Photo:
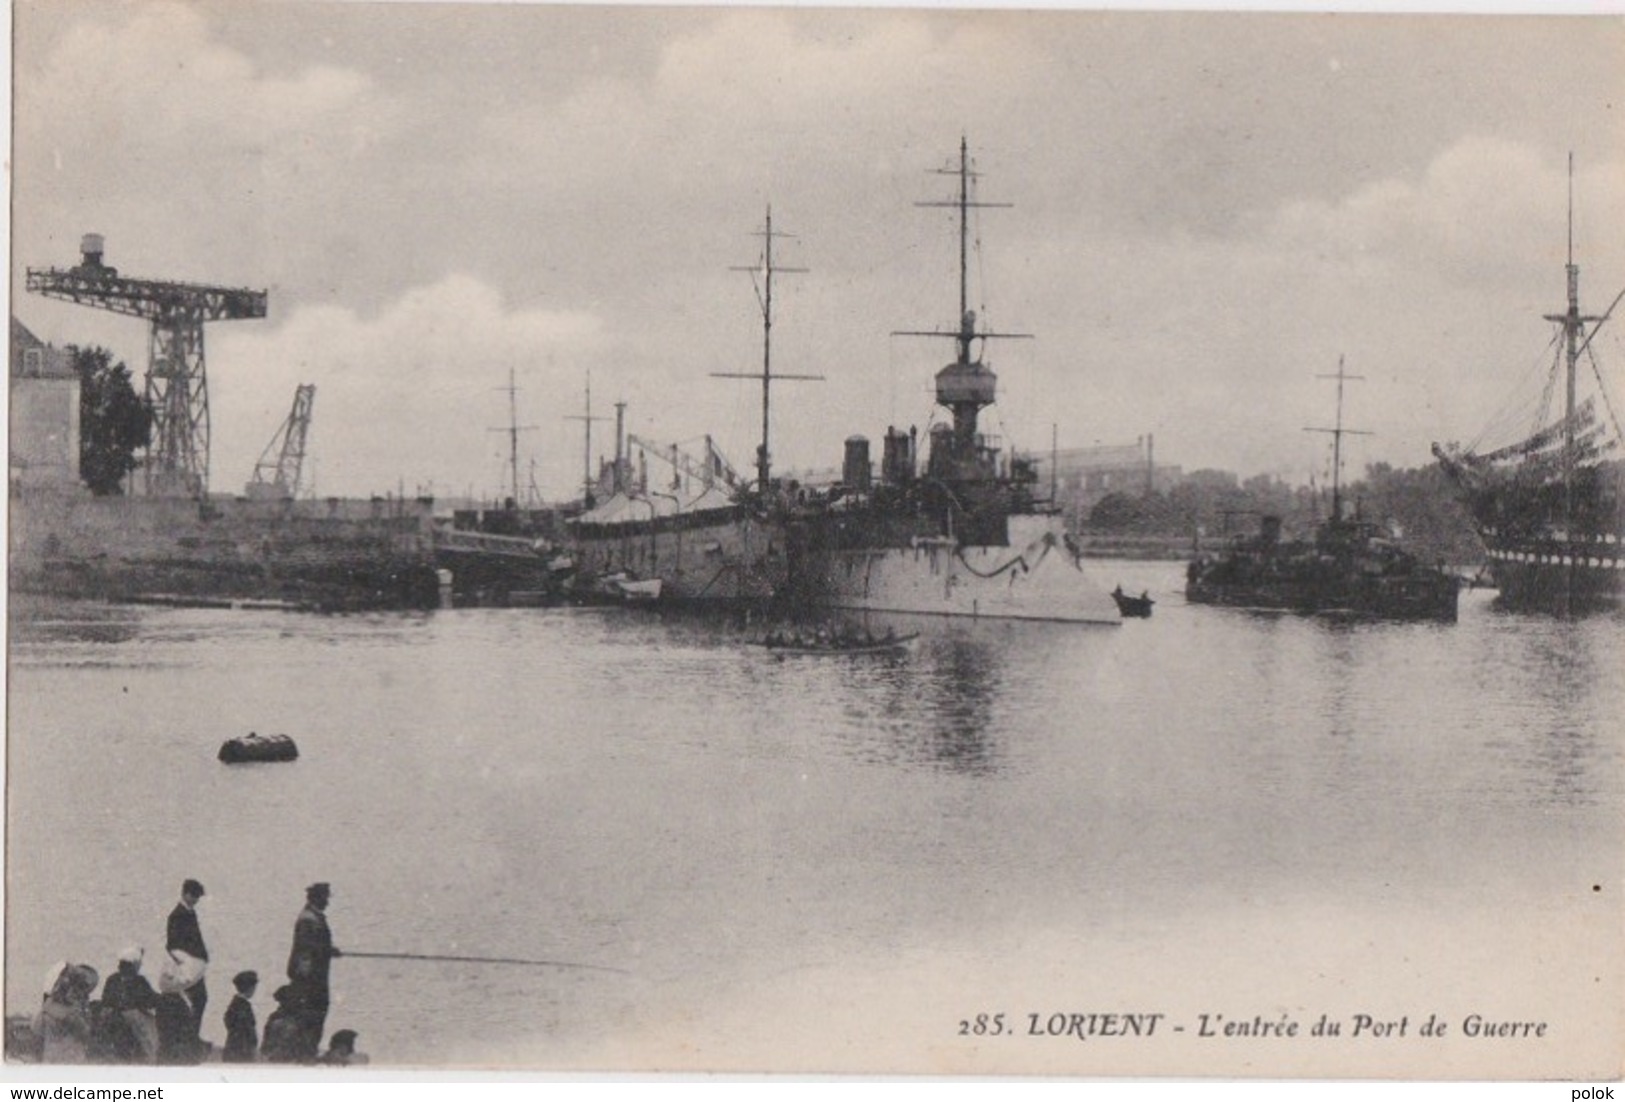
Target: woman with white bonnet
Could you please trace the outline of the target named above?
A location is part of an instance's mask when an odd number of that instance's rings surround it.
[[[155,1012],[158,996],[151,983],[141,972],[144,953],[140,946],[131,946],[120,952],[117,971],[107,979],[103,989],[102,1004],[105,1009],[115,1015],[122,1025],[114,1046],[114,1057],[121,1063],[155,1063],[157,1055],[158,1039]]]
[[[90,1031],[89,1000],[99,981],[99,973],[89,965],[63,963],[54,966],[48,976],[44,1000],[36,1022],[36,1031],[41,1040],[41,1061],[46,1064],[81,1064],[86,1062]]]

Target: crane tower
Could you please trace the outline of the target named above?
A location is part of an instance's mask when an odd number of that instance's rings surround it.
[[[210,429],[204,346],[204,323],[214,321],[263,318],[267,312],[266,291],[124,277],[103,262],[103,237],[88,233],[81,241],[82,262],[71,269],[27,269],[26,290],[49,297],[151,321],[145,393],[155,419],[144,465],[144,490],[149,495],[205,497],[208,488]]]
[[[297,497],[301,488],[302,469],[312,414],[315,388],[312,383],[297,386],[291,411],[257,462],[246,491],[250,498],[291,499]]]

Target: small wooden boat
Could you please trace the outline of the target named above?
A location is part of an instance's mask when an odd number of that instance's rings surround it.
[[[1155,602],[1148,594],[1143,592],[1141,596],[1135,597],[1124,594],[1120,585],[1112,591],[1111,595],[1118,607],[1121,615],[1125,618],[1149,618],[1152,613],[1152,608]]]
[[[905,649],[918,637],[918,632],[904,635],[889,635],[881,637],[810,639],[792,636],[783,639],[770,636],[763,644],[770,652],[778,656],[791,655],[845,655],[893,653]]]
[[[660,597],[662,589],[662,580],[657,578],[635,580],[627,579],[619,580],[616,584],[623,598],[630,603],[638,603],[655,601]]]
[[[252,732],[246,736],[236,737],[226,740],[219,749],[218,758],[222,763],[233,764],[259,762],[277,762],[292,761],[298,758],[298,748],[289,736],[282,734],[262,736]]]

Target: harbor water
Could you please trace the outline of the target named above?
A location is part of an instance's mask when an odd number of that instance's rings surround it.
[[[307,883],[333,884],[329,917],[340,949],[544,960],[593,968],[340,958],[327,1029],[354,1028],[376,1065],[573,1070],[686,1070],[1572,1078],[1617,1073],[1620,1041],[1625,626],[1618,618],[1566,622],[1496,612],[1486,591],[1464,593],[1459,623],[1354,623],[1185,605],[1180,563],[1098,562],[1095,579],[1158,598],[1153,617],[1112,626],[919,622],[913,647],[897,656],[776,656],[757,644],[768,625],[660,615],[648,609],[522,609],[344,616],[13,601],[10,613],[5,1010],[31,1013],[51,962],[82,959],[106,974],[129,942],[157,952],[183,877],[205,882],[200,918],[211,956],[205,1038],[221,1042],[232,973],[257,969],[263,1026]],[[221,741],[252,730],[296,739],[296,763],[225,766],[215,759]],[[1489,1036],[1464,1024],[1539,1021],[1540,1035]],[[1104,1014],[1136,1015],[1136,1036],[1101,1026]],[[1429,1014],[1450,1025],[1443,1037],[1419,1033]],[[1319,1019],[1343,1023],[1341,1036],[1310,1035]]]

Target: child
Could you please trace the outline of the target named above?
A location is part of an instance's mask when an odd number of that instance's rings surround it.
[[[227,1038],[222,1058],[224,1062],[255,1063],[259,1042],[255,1015],[251,1002],[257,987],[258,975],[252,971],[242,971],[232,979],[236,993],[227,1008],[224,1019],[227,1032]]]
[[[358,1035],[354,1030],[342,1029],[332,1034],[327,1052],[322,1055],[318,1062],[327,1065],[347,1066],[364,1065],[369,1063],[369,1057],[356,1051],[355,1046]]]

